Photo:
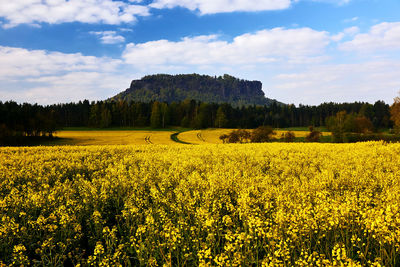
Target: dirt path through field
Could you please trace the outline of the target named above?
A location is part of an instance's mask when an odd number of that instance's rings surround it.
[[[153,144],[151,140],[150,139],[151,136],[149,135],[148,134],[145,138],[145,142],[148,144]]]
[[[203,137],[201,132],[197,133],[197,138],[202,141],[205,142],[204,138]]]

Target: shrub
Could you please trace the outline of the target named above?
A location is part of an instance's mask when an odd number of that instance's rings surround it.
[[[306,141],[309,142],[319,142],[321,135],[322,135],[320,131],[314,130],[313,126],[310,126],[309,128],[310,132],[305,138]]]
[[[219,137],[223,142],[224,143],[245,143],[249,142],[250,138],[250,132],[242,129],[237,129],[239,130],[235,130],[228,134],[224,134]]]
[[[354,124],[355,132],[360,133],[370,133],[372,132],[374,128],[372,123],[367,117],[363,116],[359,116],[355,118],[354,119]]]
[[[287,131],[289,132],[284,132],[286,133],[282,134],[282,138],[284,142],[294,142],[295,138],[295,134],[291,131]]]
[[[222,140],[223,143],[227,143],[228,141],[229,135],[228,134],[224,134],[220,136],[219,139]]]
[[[250,141],[254,143],[268,142],[271,141],[272,137],[275,133],[273,130],[273,128],[269,126],[261,126],[253,130],[253,131],[250,138]]]

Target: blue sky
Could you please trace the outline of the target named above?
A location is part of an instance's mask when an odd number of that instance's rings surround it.
[[[0,0],[0,101],[11,101],[47,104],[84,100],[103,100],[127,88],[132,80],[149,74],[164,73],[196,73],[212,75],[230,74],[243,79],[262,81],[266,96],[286,103],[318,104],[323,102],[384,101],[390,104],[400,89],[400,1],[396,0],[182,0],[131,0],[127,1],[95,0]]]

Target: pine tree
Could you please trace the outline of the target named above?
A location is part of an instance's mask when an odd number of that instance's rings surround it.
[[[162,103],[160,106],[161,123],[162,128],[165,128],[167,124],[168,125],[170,117],[170,114],[168,105],[166,103]]]
[[[216,127],[221,128],[226,127],[226,125],[228,121],[224,112],[222,108],[222,106],[220,106],[217,111],[215,125]]]
[[[111,113],[109,109],[104,105],[102,105],[101,112],[100,127],[103,128],[109,127],[111,125],[112,119]]]
[[[160,128],[162,125],[161,111],[161,107],[160,103],[156,101],[156,102],[153,103],[152,108],[150,120],[150,124],[152,128]]]

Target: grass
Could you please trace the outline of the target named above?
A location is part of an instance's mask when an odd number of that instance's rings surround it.
[[[170,137],[172,141],[173,140],[175,142],[185,144],[193,144],[191,143],[190,143],[183,141],[178,138],[178,134],[180,134],[178,131],[177,133],[173,133]]]

